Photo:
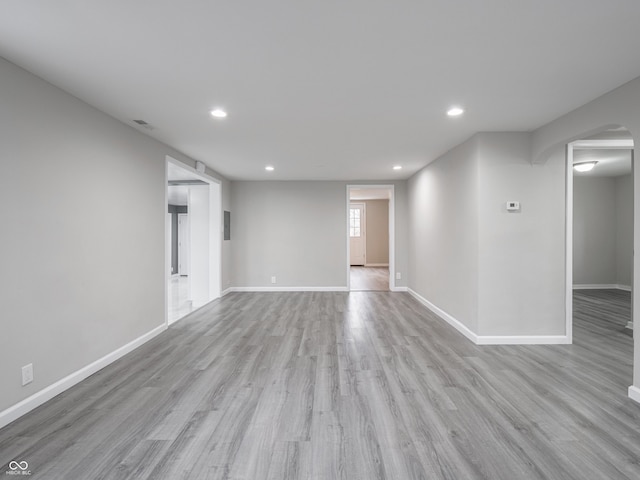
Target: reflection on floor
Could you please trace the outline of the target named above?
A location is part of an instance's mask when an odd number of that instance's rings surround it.
[[[389,291],[389,269],[386,267],[373,267],[351,266],[350,271],[350,291]]]
[[[192,303],[189,299],[189,293],[188,276],[174,276],[169,279],[168,304],[168,322],[170,324],[181,318],[189,313],[194,309]]]

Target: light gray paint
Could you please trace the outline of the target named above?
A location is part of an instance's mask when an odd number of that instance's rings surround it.
[[[573,238],[573,285],[596,284],[617,284],[617,218],[616,199],[617,195],[615,178],[609,177],[582,177],[574,176]]]
[[[165,155],[169,155],[193,166],[194,161],[102,113],[18,67],[0,58],[0,155],[3,169],[0,182],[0,213],[12,227],[11,235],[0,235],[0,250],[3,254],[0,281],[3,344],[0,354],[0,411],[5,409],[130,342],[164,323],[166,187],[165,176]],[[21,386],[20,367],[33,362],[35,381],[26,387]]]
[[[633,199],[634,195],[633,186],[633,175],[628,175],[616,178],[616,268],[617,278],[616,283],[619,285],[628,286],[632,286],[633,244]]]
[[[477,135],[478,160],[478,331],[478,335],[563,335],[565,331],[564,298],[564,213],[563,206],[565,193],[564,156],[558,155],[544,165],[532,165],[530,161],[530,133],[484,133]],[[522,209],[518,212],[506,212],[506,201],[519,201]]]
[[[231,207],[233,227],[233,287],[347,287],[346,271],[346,213],[347,199],[346,182],[317,181],[307,182],[290,181],[286,182],[233,182]],[[406,242],[407,220],[406,213],[406,182],[381,182],[395,185],[396,236],[395,240],[396,270],[405,273],[407,265]],[[406,285],[406,274],[397,282],[397,286]],[[271,276],[276,276],[277,284],[271,284]]]
[[[452,316],[478,335],[562,335],[564,331],[564,213],[562,209],[564,194],[563,159],[560,155],[543,166],[532,166],[529,159],[530,133],[492,133],[477,135],[416,174],[409,182],[411,288],[432,303]],[[521,212],[513,213],[506,212],[506,201],[521,201]]]
[[[414,175],[408,182],[409,232],[409,287],[444,311],[448,313],[473,331],[477,331],[478,281],[478,206],[477,202],[478,180],[477,137],[470,140],[452,150]]]
[[[532,140],[532,159],[536,162],[546,162],[554,149],[562,148],[567,142],[586,137],[604,130],[610,126],[624,126],[630,131],[637,145],[640,125],[640,77],[596,99],[544,126],[534,132]],[[640,195],[634,195],[634,232],[633,239],[634,251],[640,251]],[[634,376],[633,385],[640,389],[640,335],[635,335],[634,340]],[[635,325],[640,325],[640,289],[633,289],[633,319]],[[640,185],[640,169],[634,168],[633,177],[634,185]],[[634,256],[634,274],[640,271],[640,256]],[[633,278],[631,284],[636,284]]]

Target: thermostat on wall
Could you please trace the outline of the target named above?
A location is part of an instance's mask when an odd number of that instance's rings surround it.
[[[520,203],[517,201],[509,201],[506,203],[506,207],[507,211],[519,211],[520,209]]]

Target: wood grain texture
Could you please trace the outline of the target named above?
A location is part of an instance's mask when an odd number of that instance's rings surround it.
[[[0,462],[6,470],[10,460],[27,460],[33,478],[50,479],[439,479],[640,479],[640,407],[625,396],[632,377],[632,338],[623,333],[630,311],[630,297],[623,292],[579,291],[574,294],[574,344],[550,346],[475,346],[407,294],[386,292],[314,293],[233,293],[190,315],[153,340],[0,431]]]

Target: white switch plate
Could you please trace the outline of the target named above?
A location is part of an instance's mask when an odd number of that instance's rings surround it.
[[[272,284],[276,284],[276,276],[272,276],[271,278],[271,282]]]
[[[29,364],[27,365],[22,367],[22,385],[24,386],[32,382],[33,380],[33,364]]]

